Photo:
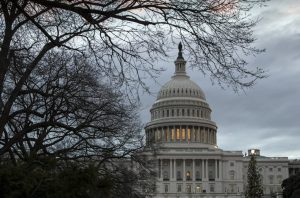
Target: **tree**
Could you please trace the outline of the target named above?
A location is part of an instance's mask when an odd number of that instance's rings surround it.
[[[118,89],[110,86],[99,81],[97,73],[82,57],[73,57],[74,54],[70,54],[63,52],[51,52],[39,64],[32,74],[25,82],[21,89],[13,107],[15,111],[10,116],[4,132],[4,136],[0,141],[3,150],[9,153],[9,158],[16,163],[16,159],[26,161],[33,159],[40,156],[53,156],[65,160],[86,160],[92,158],[97,158],[99,163],[115,158],[129,156],[137,149],[142,147],[141,141],[142,137],[140,134],[141,128],[136,110],[137,106],[126,101],[126,99]],[[22,71],[22,63],[17,67],[13,67],[9,72],[10,76],[7,77],[6,82],[13,86],[18,78],[20,69]],[[4,91],[9,92],[10,86],[6,86]]]
[[[290,176],[290,177],[284,180],[283,181],[281,187],[282,185],[283,191],[283,197],[286,198],[295,198],[300,197],[300,173],[298,173],[298,174]]]
[[[0,142],[2,148],[7,149],[7,155],[2,155],[0,163],[0,184],[3,188],[0,192],[0,197],[40,197],[44,195],[48,197],[94,197],[94,195],[106,197],[142,197],[141,192],[137,191],[138,187],[144,183],[139,181],[139,170],[134,171],[121,166],[126,163],[138,163],[129,157],[143,147],[140,122],[137,116],[136,104],[128,102],[120,90],[104,83],[100,82],[96,70],[81,56],[67,53],[62,51],[48,53],[44,60],[40,62],[22,88],[20,95],[16,100],[14,110],[5,129],[5,136]],[[16,64],[9,71],[10,75],[6,80],[13,86],[23,65]],[[6,86],[4,91],[8,92],[11,86]]]
[[[245,0],[241,1],[233,0],[210,1],[204,0],[180,1],[150,0],[105,0],[101,1],[93,0],[61,0],[57,1],[49,0],[1,0],[0,5],[0,93],[1,97],[0,104],[0,137],[3,138],[5,129],[14,110],[17,98],[21,95],[23,87],[38,65],[49,52],[62,49],[66,51],[80,53],[98,66],[98,72],[103,81],[108,81],[115,85],[121,86],[130,95],[137,88],[142,87],[147,91],[147,85],[142,80],[147,77],[155,77],[160,70],[154,67],[155,60],[166,57],[170,42],[183,41],[187,50],[191,55],[192,65],[203,72],[208,74],[221,85],[225,84],[231,86],[235,89],[252,86],[256,80],[265,77],[261,69],[252,70],[247,68],[247,64],[242,55],[256,54],[262,51],[252,46],[254,39],[252,33],[252,28],[258,22],[248,17],[249,11],[255,6],[261,4],[267,0]],[[21,64],[22,68],[13,85],[7,82],[10,70],[15,64]],[[7,152],[7,148],[0,148],[0,156]],[[10,86],[9,92],[4,92],[5,86]]]
[[[247,184],[245,193],[245,197],[248,198],[262,198],[263,196],[263,190],[262,185],[261,176],[257,168],[256,158],[254,154],[252,154],[249,162],[247,176]]]

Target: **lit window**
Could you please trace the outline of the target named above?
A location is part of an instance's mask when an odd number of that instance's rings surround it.
[[[191,180],[191,175],[190,171],[187,171],[186,174],[186,180]]]
[[[188,130],[188,134],[187,132],[188,137],[188,141],[192,140],[191,139],[191,132],[189,127]]]
[[[202,191],[202,189],[201,184],[196,184],[196,193],[201,193]]]
[[[176,139],[179,140],[180,140],[180,129],[177,129],[176,132]]]
[[[172,133],[172,137],[171,135],[172,141],[175,139],[175,132],[173,128],[171,131]]]
[[[185,129],[183,127],[182,132],[182,140],[185,140]]]

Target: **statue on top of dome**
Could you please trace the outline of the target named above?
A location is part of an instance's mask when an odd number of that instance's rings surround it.
[[[180,42],[178,46],[178,50],[179,50],[178,54],[178,58],[183,58],[182,53],[182,43]]]

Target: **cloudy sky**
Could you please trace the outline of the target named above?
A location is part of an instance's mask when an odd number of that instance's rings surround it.
[[[260,8],[256,10],[254,15],[259,15],[262,19],[255,29],[255,33],[257,40],[255,45],[259,48],[265,48],[266,52],[256,57],[252,57],[249,62],[251,66],[262,65],[269,75],[267,79],[261,80],[252,88],[244,92],[236,93],[229,89],[224,90],[216,85],[213,86],[208,77],[204,77],[200,72],[188,70],[190,77],[204,90],[208,102],[213,112],[212,119],[217,123],[218,129],[218,146],[225,150],[241,150],[245,152],[250,148],[257,148],[261,150],[261,154],[267,156],[287,156],[291,158],[300,158],[300,0],[271,0],[266,7]],[[154,93],[158,92],[161,86],[170,79],[174,71],[173,61],[177,57],[174,51],[174,57],[171,57],[169,62],[161,63],[166,69],[158,80],[158,83],[150,85]],[[149,111],[156,98],[155,94],[153,96],[145,95],[141,96],[142,104],[141,117],[144,124],[150,120],[150,115]]]

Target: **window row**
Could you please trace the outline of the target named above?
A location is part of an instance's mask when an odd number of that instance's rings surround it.
[[[160,142],[195,142],[212,144],[216,144],[216,131],[212,129],[208,128],[195,128],[188,126],[177,126],[173,127],[165,127],[153,129],[150,129],[146,130],[146,143],[148,144]]]
[[[196,117],[210,119],[210,111],[207,109],[198,109],[180,108],[176,108],[174,109],[170,109],[156,110],[151,112],[151,116],[152,120],[161,118],[170,117]]]
[[[193,185],[194,184],[186,184],[184,189],[184,185],[180,183],[181,184],[176,184],[176,192],[179,193],[202,193],[211,192],[215,192],[215,184],[209,184],[209,188],[208,191],[205,189],[203,187],[201,183]],[[165,193],[169,193],[170,191],[170,184],[164,184],[164,191]]]
[[[159,93],[160,95],[160,97],[177,96],[202,96],[202,94],[199,90],[184,88],[186,89],[182,88],[181,89],[179,88],[172,88],[174,89],[164,90]]]

